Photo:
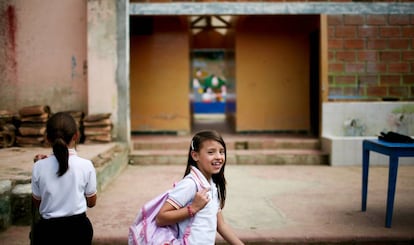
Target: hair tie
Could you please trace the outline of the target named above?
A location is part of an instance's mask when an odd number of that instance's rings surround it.
[[[193,139],[191,142],[191,149],[194,151]]]

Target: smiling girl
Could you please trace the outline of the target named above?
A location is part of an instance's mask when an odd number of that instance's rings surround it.
[[[185,171],[184,177],[169,194],[169,196],[158,214],[156,219],[157,225],[162,226],[170,225],[178,223],[179,231],[179,235],[183,236],[188,225],[191,221],[191,232],[188,240],[191,245],[214,245],[217,231],[229,244],[236,245],[242,245],[243,243],[235,234],[230,226],[225,222],[221,211],[224,207],[226,196],[226,182],[224,174],[226,159],[226,148],[225,143],[220,134],[212,130],[205,130],[195,134],[190,144],[187,167]]]

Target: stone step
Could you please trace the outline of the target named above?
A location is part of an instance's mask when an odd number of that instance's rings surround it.
[[[319,150],[309,149],[282,149],[278,150],[270,149],[255,149],[251,150],[230,150],[227,154],[227,164],[248,165],[325,165],[329,165],[329,155]],[[130,153],[129,158],[129,164],[134,165],[184,165],[187,163],[188,155],[188,151],[184,150],[174,150],[161,149],[159,150],[135,150]]]
[[[227,163],[231,164],[248,165],[246,164],[259,165],[324,165],[329,163],[329,155],[322,152],[321,147],[320,139],[305,136],[291,135],[286,136],[274,135],[222,135],[226,142],[227,152]],[[179,165],[186,164],[188,156],[189,147],[191,138],[187,136],[145,135],[132,137],[133,146],[129,158],[130,165]]]
[[[36,154],[49,152],[50,150],[46,148],[7,148],[2,150],[1,155],[6,157],[1,157],[0,180],[0,230],[4,230],[13,225],[30,225],[33,217],[31,206],[31,172],[32,164],[30,161]],[[108,144],[86,145],[78,145],[78,151],[80,155],[92,161],[95,167],[97,176],[97,187],[99,192],[106,188],[128,164],[128,156],[129,148],[127,144],[116,142]]]
[[[320,149],[321,146],[320,139],[316,138],[302,137],[277,137],[269,135],[250,136],[238,135],[232,135],[227,137],[223,136],[225,139],[227,150],[240,149],[246,150],[255,149]],[[190,138],[181,136],[138,136],[132,138],[133,145],[132,150],[168,150],[175,149],[177,150],[188,149],[190,144]]]

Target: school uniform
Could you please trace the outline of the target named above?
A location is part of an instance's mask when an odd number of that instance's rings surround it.
[[[91,244],[93,233],[92,225],[86,215],[87,206],[85,196],[89,197],[95,195],[97,191],[96,173],[92,161],[79,157],[74,149],[69,149],[69,167],[66,173],[59,177],[57,173],[59,166],[56,156],[52,155],[47,158],[40,160],[33,165],[32,176],[32,194],[35,199],[41,200],[39,211],[42,219],[34,226],[34,238],[35,244],[61,244]]]
[[[191,228],[191,232],[189,238],[189,244],[194,245],[214,245],[217,231],[217,214],[220,210],[220,204],[216,185],[212,179],[207,180],[201,172],[193,166],[189,174],[192,178],[187,176],[177,183],[170,193],[167,201],[177,209],[185,207],[191,203],[198,189],[197,184],[193,181],[196,180],[201,186],[201,188],[211,188],[208,193],[210,201],[208,202],[206,206],[195,214]],[[179,223],[178,222],[179,232],[179,239],[183,236],[185,230],[191,219],[187,219]]]

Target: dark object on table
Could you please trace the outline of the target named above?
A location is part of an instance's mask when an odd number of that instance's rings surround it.
[[[386,133],[383,132],[382,131],[380,136],[378,136],[378,139],[381,140],[389,142],[398,143],[414,143],[414,139],[406,135],[401,134],[394,132],[390,131]]]

